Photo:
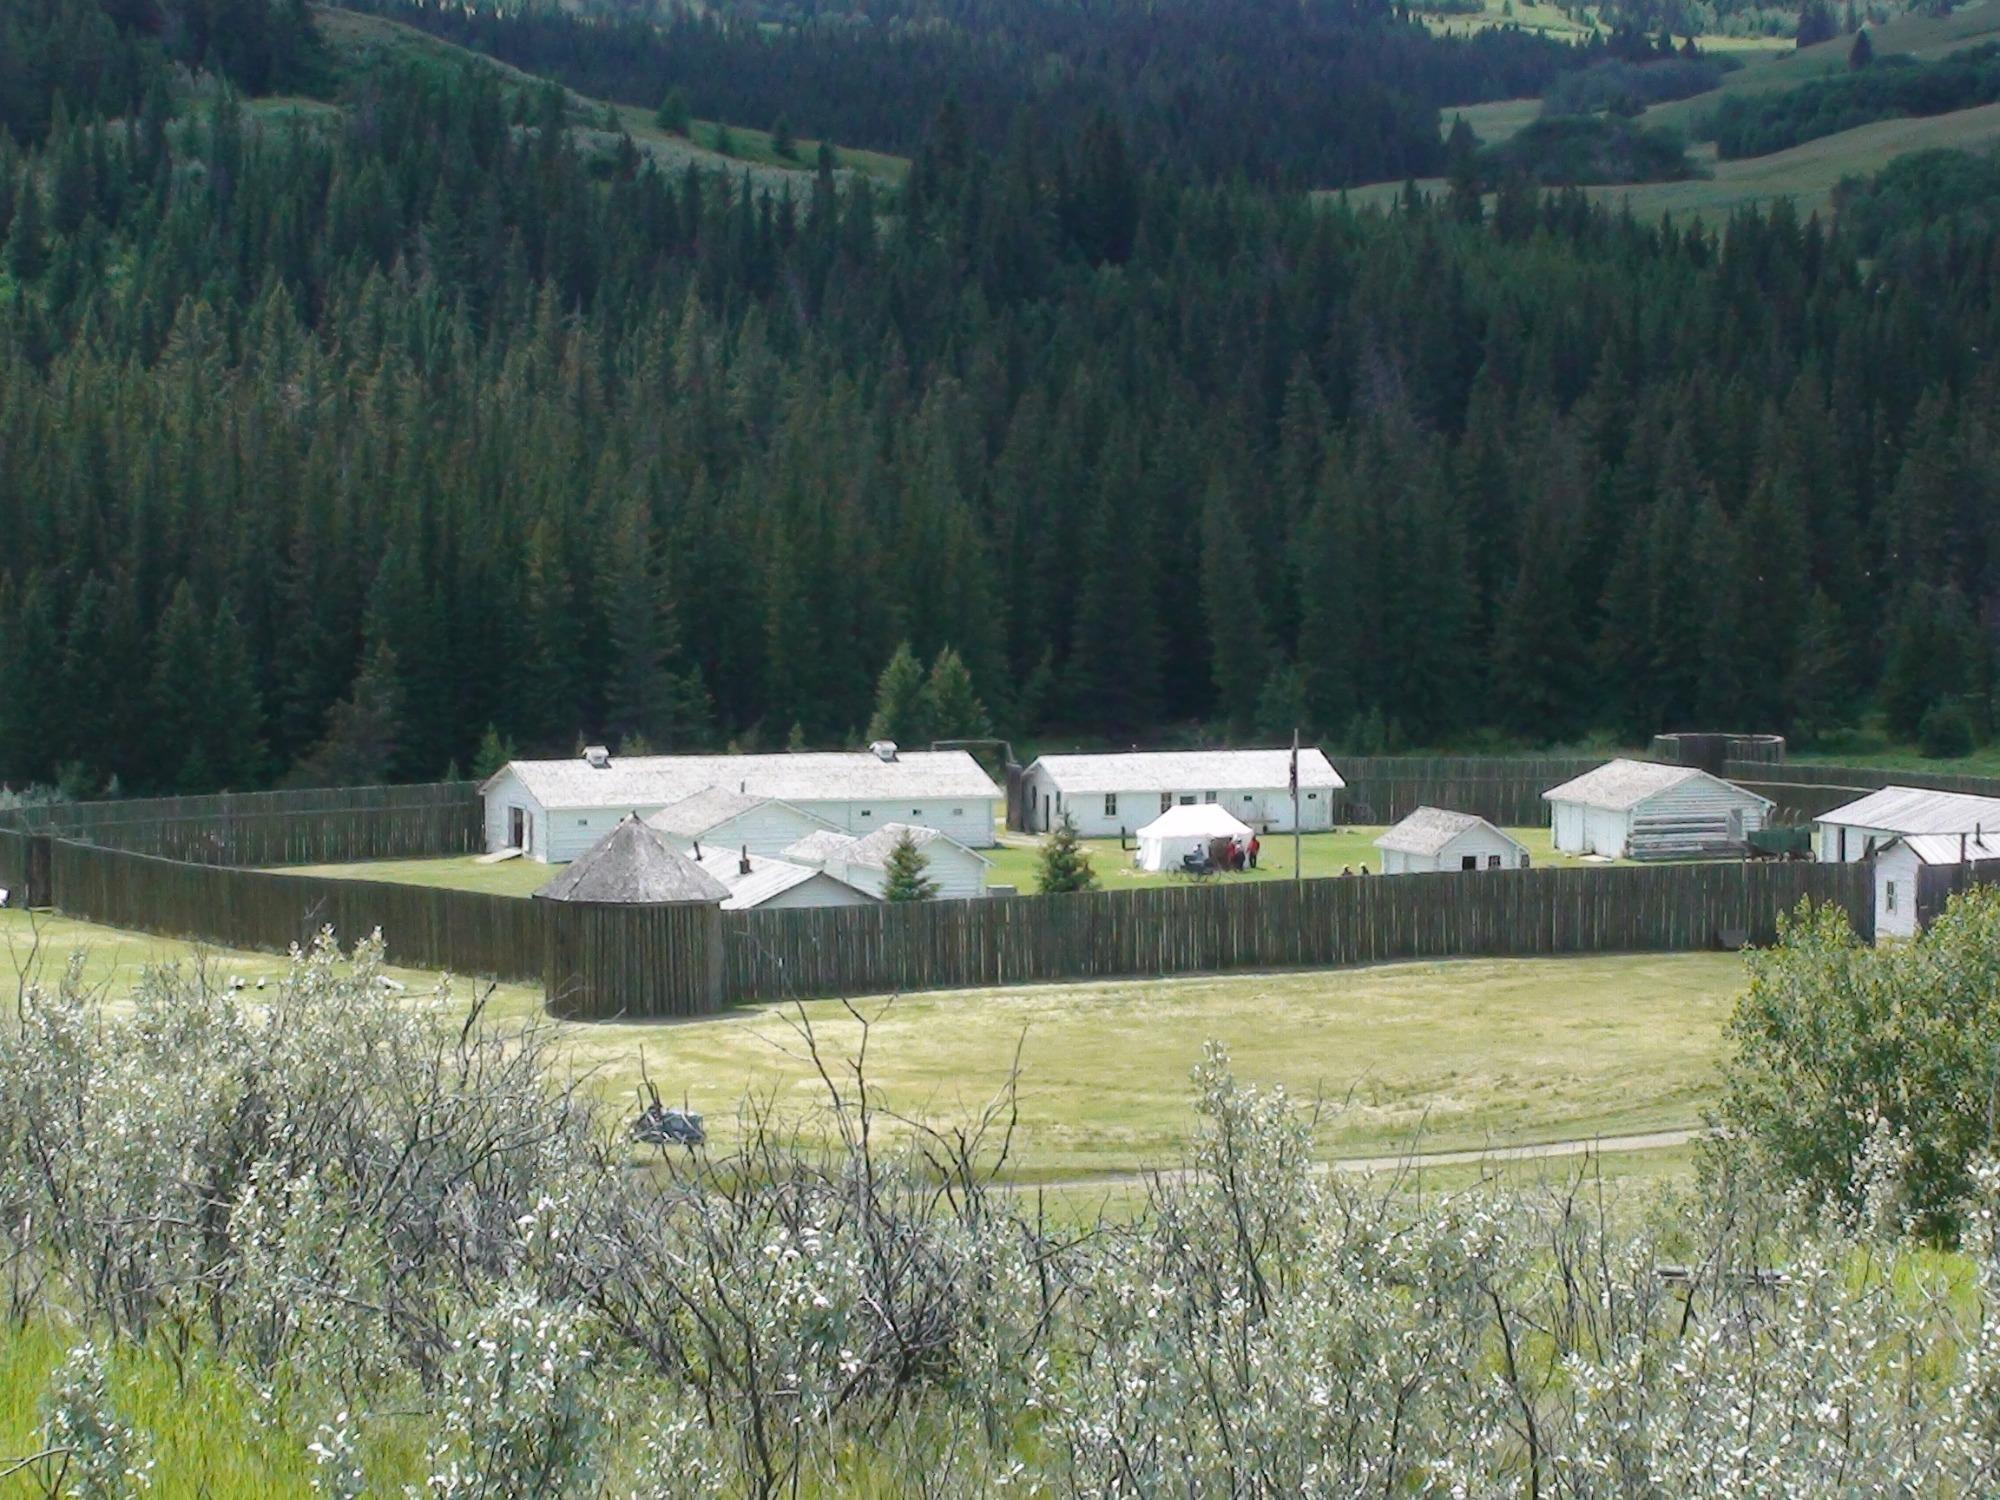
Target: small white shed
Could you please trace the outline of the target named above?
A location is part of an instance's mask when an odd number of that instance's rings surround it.
[[[729,897],[720,903],[723,910],[774,910],[816,907],[876,905],[878,898],[816,867],[714,846],[706,847],[695,863],[729,889]]]
[[[1529,868],[1530,852],[1516,839],[1487,820],[1472,814],[1426,806],[1420,807],[1373,841],[1382,852],[1383,874]]]
[[[1878,941],[1885,937],[1912,937],[1919,931],[1918,892],[1923,869],[2000,858],[2000,829],[1981,836],[1963,839],[1957,834],[1922,834],[1893,837],[1875,849],[1873,871],[1875,934]]]
[[[1180,871],[1187,855],[1208,848],[1213,839],[1225,837],[1233,840],[1250,838],[1253,830],[1217,803],[1200,803],[1173,806],[1138,831],[1138,868],[1151,872]]]
[[[890,822],[861,838],[830,832],[813,833],[785,850],[783,858],[794,863],[816,867],[875,898],[883,898],[886,889],[889,857],[906,832],[926,858],[926,877],[937,885],[936,899],[975,899],[984,897],[991,860],[935,828]]]
[[[1565,853],[1640,860],[1703,857],[1742,852],[1749,833],[1763,827],[1773,804],[1769,799],[1700,769],[1627,759],[1617,759],[1542,793],[1550,806],[1554,848]]]

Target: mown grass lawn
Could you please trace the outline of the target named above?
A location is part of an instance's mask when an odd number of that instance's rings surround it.
[[[1013,988],[862,1000],[854,1008],[870,1020],[866,1073],[885,1112],[946,1123],[967,1121],[1004,1088],[1018,1053],[1020,1122],[1009,1174],[1021,1181],[1058,1181],[1176,1164],[1193,1123],[1189,1074],[1210,1039],[1229,1047],[1239,1077],[1327,1103],[1315,1137],[1323,1155],[1349,1157],[1537,1142],[1693,1126],[1712,1097],[1724,1022],[1744,981],[1743,960],[1723,953],[1398,964],[1351,970]],[[863,1026],[839,1000],[741,1008],[701,1022],[558,1023],[564,1065],[621,1113],[637,1098],[642,1068],[668,1098],[707,1115],[718,1148],[736,1138],[739,1106],[754,1097],[807,1136],[827,1131],[826,1092],[806,1053],[800,1024],[809,1025],[836,1074],[859,1052]],[[87,980],[115,1005],[145,964],[190,959],[187,945],[37,916],[45,973],[80,947]],[[489,1014],[508,1025],[540,1017],[540,997],[530,986],[497,986]],[[0,962],[15,968],[28,947],[30,917],[0,912]],[[285,961],[264,955],[211,954],[221,973],[275,976]],[[433,976],[398,970],[412,1004],[427,1003]],[[461,980],[448,1004],[461,1007],[479,986]],[[908,1128],[885,1116],[880,1127],[893,1136]]]
[[[379,861],[280,868],[277,873],[388,881],[526,897],[555,876],[560,867],[523,859],[485,865],[470,857]],[[1306,836],[1301,840],[1305,878],[1338,876],[1345,871],[1381,871],[1381,851],[1372,844],[1383,828],[1363,827]],[[982,852],[993,862],[988,883],[1014,886],[1024,894],[1037,891],[1038,838],[1003,834],[1009,842]],[[1086,840],[1099,881],[1107,890],[1184,880],[1179,874],[1156,874],[1133,869],[1134,847],[1121,850],[1118,839]],[[1258,870],[1220,877],[1229,880],[1293,878],[1293,841],[1289,835],[1273,835],[1263,841]],[[1530,851],[1533,865],[1543,867],[1608,863],[1600,860],[1586,861],[1554,851],[1548,828],[1509,829]]]

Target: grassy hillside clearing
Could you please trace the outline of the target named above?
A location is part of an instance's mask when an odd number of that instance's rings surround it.
[[[1653,106],[1640,117],[1646,125],[1672,127],[1693,138],[1701,136],[1706,119],[1723,97],[1785,90],[1812,79],[1845,72],[1853,37],[1842,35],[1804,50],[1786,49],[1752,61],[1725,76],[1720,87],[1706,93]],[[2000,0],[1977,0],[1943,18],[1904,14],[1879,27],[1869,27],[1871,41],[1878,57],[1903,52],[1922,58],[1935,58],[2000,36]]]
[[[1540,116],[1541,101],[1538,97],[1497,101],[1440,110],[1440,133],[1448,136],[1456,121],[1463,118],[1484,146],[1504,143]]]
[[[813,170],[819,141],[801,136],[793,159],[784,158],[773,149],[768,131],[728,124],[729,153],[716,151],[719,122],[694,121],[691,139],[672,135],[655,127],[650,109],[610,104],[565,89],[576,123],[575,134],[584,149],[608,150],[618,138],[605,124],[613,114],[637,147],[665,168],[677,171],[692,163],[704,169],[747,171],[762,186],[794,186]],[[387,18],[321,5],[313,13],[332,56],[335,75],[344,79],[382,67],[417,63],[488,68],[518,87],[546,87],[546,80]],[[837,148],[840,171],[897,181],[907,169],[907,160],[882,153]],[[281,97],[256,102],[251,108],[267,117],[323,111],[331,107],[318,101]]]
[[[1833,191],[1844,177],[1873,175],[1902,154],[1937,148],[1978,150],[2000,142],[2000,105],[1988,105],[1938,116],[1880,121],[1766,156],[1724,162],[1716,159],[1712,144],[1691,148],[1690,155],[1709,176],[1669,183],[1600,186],[1583,189],[1591,198],[1629,207],[1636,216],[1695,217],[1719,229],[1735,210],[1788,198],[1801,216],[1831,214]],[[1392,210],[1407,186],[1401,182],[1384,182],[1320,196],[1324,202],[1344,202],[1354,209]],[[1428,198],[1440,198],[1447,188],[1444,178],[1417,179],[1417,190]]]
[[[1933,117],[1880,121],[1766,156],[1725,162],[1713,161],[1711,147],[1695,153],[1712,167],[1712,177],[1681,182],[1586,189],[1591,196],[1615,204],[1628,204],[1636,215],[1695,215],[1717,226],[1738,208],[1789,198],[1801,216],[1831,213],[1833,191],[1843,177],[1873,175],[1901,154],[1936,148],[1981,149],[2000,140],[2000,103]]]
[[[832,1067],[857,1054],[868,1016],[867,1072],[889,1131],[907,1129],[888,1114],[958,1122],[979,1111],[1001,1091],[1018,1057],[1020,1124],[1009,1172],[1020,1181],[1054,1181],[1174,1165],[1187,1130],[1188,1073],[1210,1038],[1230,1047],[1240,1077],[1330,1101],[1316,1136],[1328,1157],[1371,1157],[1693,1127],[1710,1096],[1726,1016],[1743,981],[1743,960],[1727,953],[1602,958],[1412,963],[1357,970],[1017,988],[873,1000],[743,1008],[704,1022],[561,1025],[566,1059],[618,1108],[637,1097],[642,1067],[666,1096],[707,1114],[718,1147],[734,1139],[739,1102],[755,1097],[810,1135],[827,1129],[824,1089],[804,1049],[800,1021],[810,1025]],[[0,964],[18,972],[38,934],[45,978],[75,949],[85,954],[84,976],[115,1007],[145,964],[192,960],[190,946],[47,917],[0,911]],[[497,986],[487,1014],[504,1025],[540,1018],[540,996],[527,986]],[[205,959],[222,975],[275,976],[283,959],[209,951]],[[435,976],[399,970],[412,1004],[430,1003]],[[465,1005],[475,986],[461,981],[445,1004]]]

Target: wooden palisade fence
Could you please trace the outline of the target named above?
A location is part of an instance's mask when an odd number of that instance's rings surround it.
[[[1335,818],[1342,823],[1393,823],[1424,804],[1473,813],[1503,826],[1547,826],[1550,815],[1541,795],[1546,789],[1601,765],[1608,757],[1366,756],[1335,758],[1334,764],[1347,786],[1334,794]]]
[[[1193,885],[1072,895],[764,912],[726,912],[704,907],[591,906],[406,885],[205,866],[49,838],[51,902],[68,914],[122,928],[277,952],[330,926],[346,942],[381,929],[394,963],[544,984],[553,1011],[579,1017],[694,1015],[737,1001],[1253,969],[1330,967],[1402,959],[1704,949],[1725,941],[1769,942],[1781,914],[1807,899],[1840,905],[1863,934],[1873,931],[1870,865],[1719,863],[1626,868],[1510,871]]]
[[[410,786],[341,788],[40,805],[0,812],[0,830],[45,834],[146,854],[210,865],[267,866],[473,854],[484,851],[482,804],[476,783],[453,782]]]
[[[1331,967],[1405,959],[1707,949],[1728,942],[1769,943],[1780,916],[1805,900],[1839,905],[1863,934],[1872,933],[1871,867],[1863,864],[1707,863],[1627,868],[1496,871],[1175,886],[1062,896],[722,914],[728,998],[754,1000],[1238,970]]]

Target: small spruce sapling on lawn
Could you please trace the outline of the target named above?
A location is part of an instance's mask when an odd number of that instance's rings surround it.
[[[928,901],[937,897],[938,885],[926,875],[929,861],[917,845],[912,834],[906,829],[899,838],[888,859],[884,898],[890,902]]]
[[[1079,837],[1073,819],[1065,813],[1040,846],[1038,871],[1038,888],[1041,894],[1061,894],[1094,890],[1099,886],[1087,850]]]

